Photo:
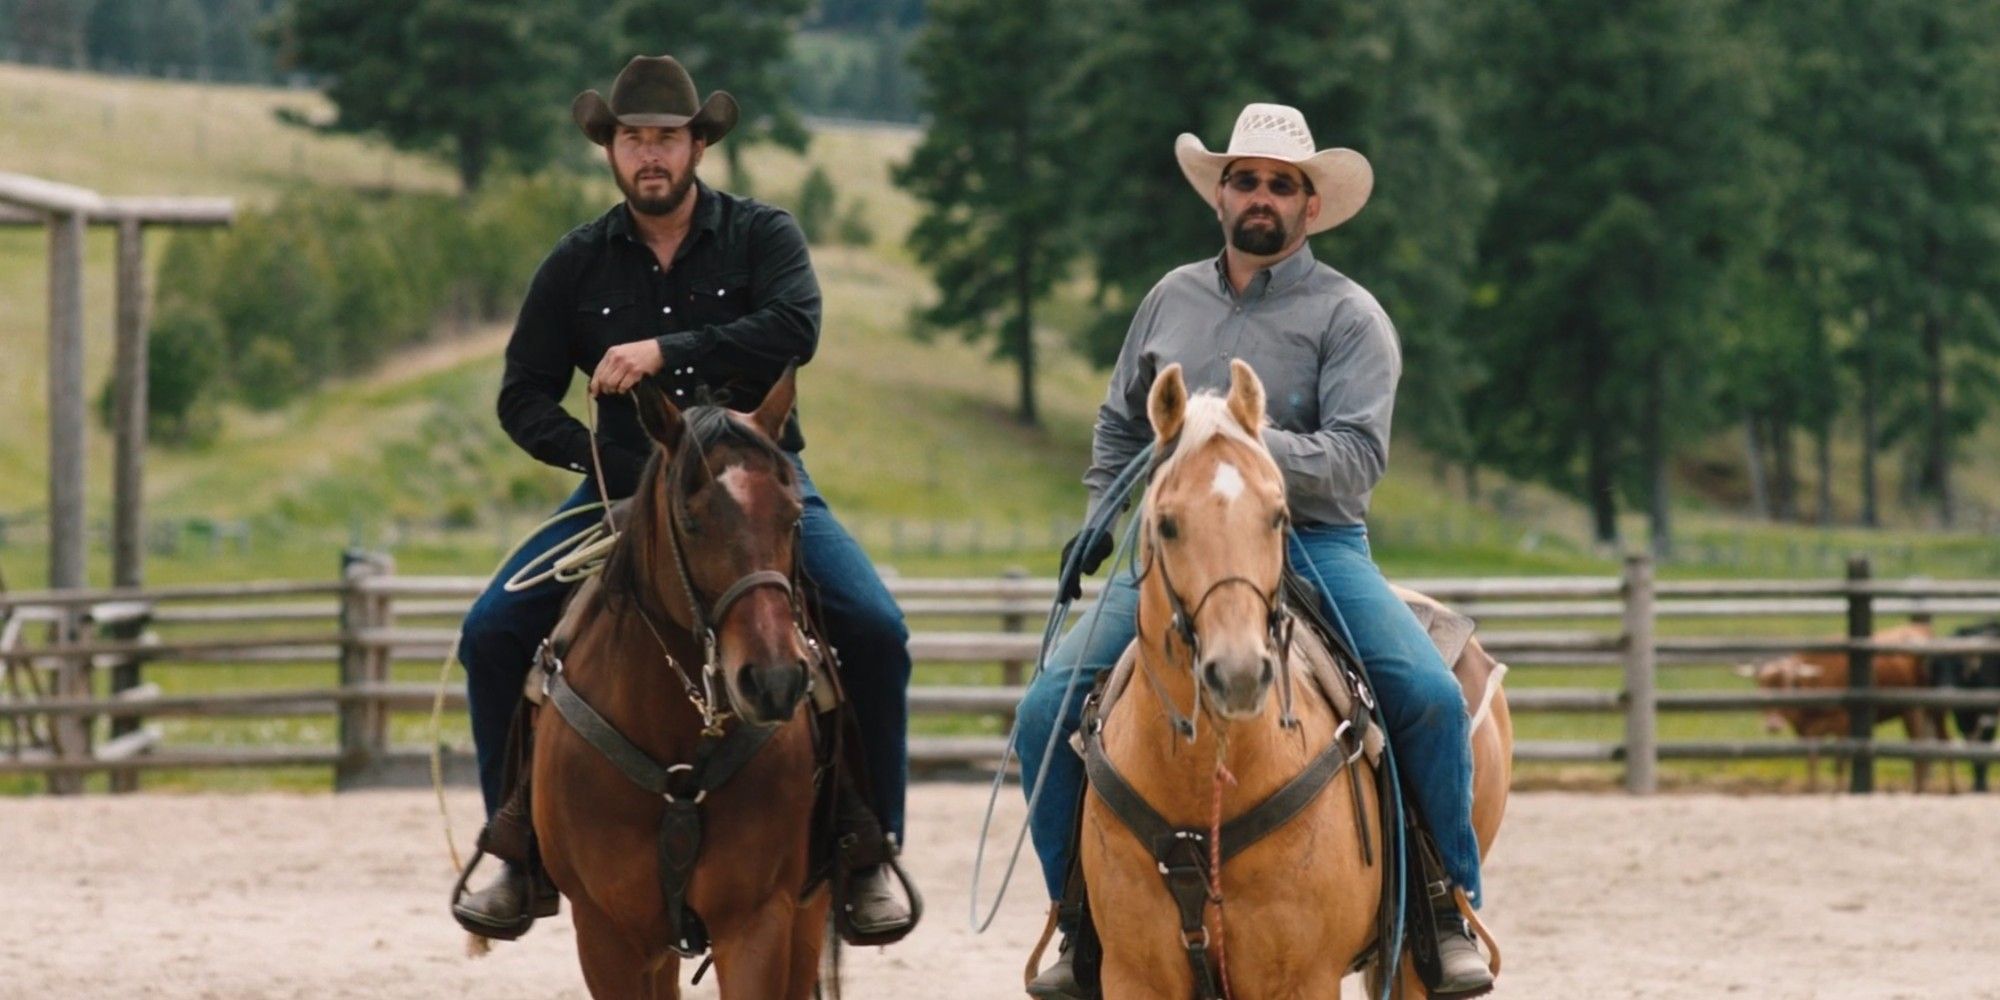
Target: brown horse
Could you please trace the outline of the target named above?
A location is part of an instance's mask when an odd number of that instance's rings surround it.
[[[1163,370],[1150,392],[1149,413],[1162,456],[1142,511],[1141,596],[1128,684],[1101,720],[1102,755],[1161,818],[1177,829],[1207,831],[1247,813],[1312,766],[1335,741],[1351,739],[1333,705],[1307,677],[1325,653],[1308,629],[1286,630],[1275,623],[1287,523],[1283,478],[1260,439],[1265,410],[1262,386],[1247,364],[1237,361],[1227,397],[1188,396],[1178,365]],[[1385,828],[1372,780],[1330,779],[1300,811],[1220,866],[1220,905],[1204,906],[1200,933],[1184,933],[1182,913],[1153,853],[1107,803],[1095,769],[1083,816],[1081,860],[1103,947],[1102,988],[1107,998],[1189,998],[1197,986],[1186,940],[1206,939],[1210,958],[1221,957],[1222,989],[1238,1000],[1338,997],[1342,977],[1376,938]],[[1475,821],[1483,853],[1497,831],[1510,768],[1511,726],[1494,664],[1473,641],[1454,669],[1481,719],[1475,732]],[[1402,996],[1425,995],[1408,962],[1402,963]],[[1370,767],[1358,744],[1339,753],[1351,768]],[[1367,849],[1356,815],[1358,793],[1367,818]],[[1169,720],[1192,714],[1193,737]]]
[[[814,792],[815,747],[801,704],[808,688],[809,652],[793,587],[796,531],[802,511],[793,466],[774,443],[793,405],[796,383],[788,371],[753,414],[699,406],[683,412],[649,386],[636,399],[643,422],[658,446],[625,513],[621,537],[587,606],[581,607],[561,675],[573,691],[658,768],[687,772],[705,727],[716,733],[744,727],[767,740],[730,779],[705,793],[684,788],[679,801],[698,805],[700,847],[684,897],[710,938],[722,998],[797,999],[812,995],[828,916],[828,892],[823,886],[804,896]],[[661,884],[663,819],[673,799],[643,789],[559,712],[543,710],[537,722],[533,769],[533,824],[551,877],[572,905],[581,967],[593,997],[677,999],[680,936]]]

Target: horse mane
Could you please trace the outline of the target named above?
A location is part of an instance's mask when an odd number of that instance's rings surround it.
[[[638,598],[649,581],[643,572],[656,529],[665,525],[671,512],[662,508],[663,500],[684,489],[698,461],[705,461],[708,450],[725,445],[762,455],[778,463],[786,458],[776,443],[740,421],[731,418],[724,407],[700,404],[683,411],[684,428],[680,448],[663,462],[664,450],[655,445],[641,470],[635,495],[621,503],[623,520],[619,539],[608,556],[602,572],[610,586],[602,589],[608,600],[615,603]],[[657,488],[664,478],[665,489]]]
[[[1147,508],[1151,509],[1154,491],[1197,451],[1210,442],[1219,438],[1236,442],[1247,447],[1270,464],[1270,470],[1275,476],[1279,472],[1261,439],[1245,430],[1229,411],[1226,397],[1213,391],[1204,391],[1191,395],[1187,403],[1180,432],[1168,445],[1169,449],[1154,470],[1145,498]]]

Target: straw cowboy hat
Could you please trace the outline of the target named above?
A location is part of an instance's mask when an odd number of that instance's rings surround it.
[[[1320,214],[1307,226],[1307,236],[1328,230],[1352,218],[1366,204],[1373,187],[1372,167],[1362,154],[1347,148],[1316,149],[1302,114],[1291,106],[1252,102],[1240,112],[1225,152],[1210,152],[1194,134],[1182,133],[1175,142],[1175,155],[1185,176],[1211,208],[1216,206],[1221,178],[1229,163],[1246,158],[1265,158],[1293,164],[1305,174],[1322,203]]]
[[[644,57],[634,57],[615,79],[608,102],[594,89],[579,94],[572,103],[572,116],[584,133],[598,145],[608,145],[618,126],[675,128],[686,126],[711,144],[723,138],[738,121],[739,109],[734,97],[718,90],[698,104],[696,88],[687,70],[672,56]]]

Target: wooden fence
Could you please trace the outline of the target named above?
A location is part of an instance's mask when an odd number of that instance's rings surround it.
[[[350,554],[338,581],[250,583],[0,595],[0,774],[43,774],[51,791],[79,791],[85,774],[109,773],[114,790],[135,789],[140,771],[208,767],[330,766],[339,788],[427,782],[429,748],[392,741],[393,714],[429,712],[439,663],[453,644],[457,621],[483,583],[479,578],[403,576],[383,557]],[[1943,638],[1913,645],[1870,640],[1878,615],[2000,616],[2000,581],[1871,581],[1864,562],[1851,565],[1848,579],[1811,581],[1655,582],[1649,560],[1634,557],[1621,576],[1414,580],[1407,582],[1477,617],[1483,644],[1516,670],[1508,695],[1515,713],[1597,713],[1623,717],[1621,740],[1521,741],[1517,760],[1621,765],[1628,790],[1654,791],[1661,761],[1829,757],[1850,759],[1853,790],[1870,791],[1876,759],[2000,760],[1994,749],[1937,741],[1874,741],[1871,712],[1850,712],[1855,728],[1847,738],[1815,740],[1673,741],[1658,738],[1661,713],[1748,713],[1777,708],[1920,706],[1934,708],[2000,707],[2000,691],[1875,689],[1871,658],[1878,653],[2000,653],[2000,640]],[[918,767],[990,767],[999,758],[1003,728],[1034,658],[1052,590],[1049,580],[1016,578],[889,580],[913,626],[910,647],[920,673],[910,695],[913,715],[974,717],[976,735],[914,735],[911,758]],[[1661,690],[1656,681],[1670,671],[1805,650],[1847,652],[1851,685],[1846,691]],[[336,736],[323,744],[223,746],[168,741],[154,722],[168,718],[283,718],[332,716]],[[295,664],[337,668],[337,684],[298,688],[165,691],[146,672],[165,663],[221,672],[249,665]],[[1621,686],[1550,687],[1527,675],[1578,668],[1617,668]],[[1819,634],[1765,635],[1776,618],[1845,620]],[[461,746],[445,754],[454,781],[470,775],[468,755]],[[462,710],[464,691],[454,680],[446,705]],[[1690,630],[1734,626],[1718,636]]]

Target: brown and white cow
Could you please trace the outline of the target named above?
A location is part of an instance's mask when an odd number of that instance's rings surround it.
[[[1760,687],[1772,690],[1834,691],[1848,689],[1848,655],[1844,652],[1816,652],[1790,654],[1737,668],[1739,675],[1754,679]],[[1764,714],[1767,731],[1777,733],[1788,727],[1802,739],[1846,737],[1850,731],[1848,711],[1838,707],[1789,707],[1770,709]],[[1876,688],[1926,688],[1930,685],[1928,658],[1910,653],[1876,653],[1872,658]],[[1937,709],[1878,707],[1876,722],[1900,718],[1910,739],[1938,739],[1943,735],[1943,712]],[[1927,641],[1935,635],[1928,619],[1875,632],[1875,641],[1903,643]],[[1916,785],[1919,791],[1927,786],[1929,765],[1921,760],[1916,763]],[[1808,756],[1808,788],[1818,787],[1818,757]],[[1837,772],[1845,773],[1845,757],[1837,765]],[[1948,783],[1955,785],[1955,773],[1948,770]]]

